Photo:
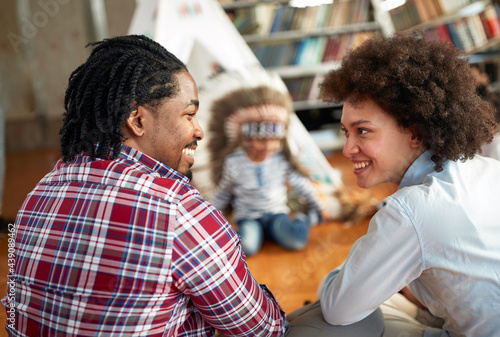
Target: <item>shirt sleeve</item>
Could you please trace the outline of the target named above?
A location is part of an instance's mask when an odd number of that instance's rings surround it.
[[[367,234],[356,241],[342,266],[334,270],[323,279],[320,298],[323,314],[328,323],[336,325],[345,325],[359,321],[366,317],[379,307],[383,302],[419,276],[424,269],[420,237],[413,224],[411,214],[407,213],[407,208],[396,199],[388,197],[383,208],[376,213],[371,220]]]
[[[173,281],[175,286],[179,291],[188,296],[197,310],[206,322],[219,331],[226,335],[237,336],[284,336],[288,325],[285,319],[285,315],[278,303],[264,285],[259,285],[249,271],[240,244],[240,239],[219,211],[205,201],[197,202],[190,200],[181,204],[178,213],[179,228],[174,243],[173,266]]]
[[[221,177],[217,186],[215,192],[212,203],[216,208],[220,210],[224,210],[229,204],[231,202],[233,185],[230,172],[231,168],[227,160],[226,161],[223,166]]]

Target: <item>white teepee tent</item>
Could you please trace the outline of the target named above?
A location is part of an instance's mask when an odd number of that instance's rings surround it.
[[[128,34],[143,34],[158,42],[184,62],[200,88],[217,70],[221,68],[228,72],[235,72],[251,81],[252,71],[255,67],[263,68],[257,59],[216,0],[137,0],[136,10]],[[341,202],[334,196],[334,192],[342,186],[340,171],[333,169],[298,117],[294,114],[291,119],[289,128],[290,140],[294,153],[309,171],[312,179],[316,181],[329,209],[332,218],[340,217],[343,213]],[[196,176],[207,166],[208,158],[202,142],[196,152],[195,158]],[[200,126],[204,126],[210,117],[199,113]],[[209,105],[200,98],[200,106]]]

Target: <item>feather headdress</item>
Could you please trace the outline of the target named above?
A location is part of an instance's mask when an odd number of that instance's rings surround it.
[[[225,87],[231,89],[214,98],[210,107],[211,120],[208,125],[208,130],[212,136],[207,143],[214,171],[212,177],[214,184],[218,182],[225,157],[237,148],[241,146],[243,135],[248,134],[252,131],[242,128],[252,123],[270,123],[274,125],[282,125],[286,134],[290,118],[290,114],[294,114],[292,100],[286,87],[278,75],[264,70],[256,70],[251,72],[250,80],[227,73],[222,75],[216,80],[224,82]],[[305,174],[305,171],[291,155],[285,138],[284,145],[284,152],[288,159],[296,169]]]

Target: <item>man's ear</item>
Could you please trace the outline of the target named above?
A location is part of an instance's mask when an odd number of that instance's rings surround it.
[[[146,117],[145,113],[145,109],[141,106],[138,106],[137,109],[131,112],[125,123],[125,125],[129,131],[133,134],[138,137],[140,137],[144,135],[144,125]]]

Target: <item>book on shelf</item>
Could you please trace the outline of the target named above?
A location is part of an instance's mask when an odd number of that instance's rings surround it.
[[[471,28],[466,18],[461,18],[453,23],[452,25],[452,29],[455,29],[456,32],[461,44],[464,51],[472,50],[475,46],[473,38],[471,31]]]
[[[364,0],[366,1],[360,1],[355,4],[355,8],[353,10],[355,16],[354,19],[353,23],[359,23],[366,22],[370,20],[370,1],[368,0]]]
[[[313,37],[307,38],[303,40],[295,63],[297,65],[313,65],[321,63],[322,56],[324,53],[326,42],[326,37],[322,36],[318,37]]]
[[[287,79],[282,79],[287,87],[291,97],[293,101],[297,102],[298,101],[303,101],[307,99],[307,96],[312,79],[310,76],[305,78],[304,76],[300,77]]]
[[[275,4],[271,3],[263,3],[256,7],[250,8],[243,12],[242,16],[253,17],[256,22],[257,28],[255,31],[255,34],[263,35],[264,34],[268,34],[271,29],[276,8]]]
[[[310,32],[326,28],[332,28],[352,24],[358,24],[368,22],[370,15],[370,0],[338,0],[329,4],[325,4],[302,7],[294,7],[287,4],[271,4],[267,2],[257,2],[250,10],[254,11],[253,17],[258,21],[254,24],[260,28],[255,31],[259,34],[264,35],[287,31],[299,31]],[[250,16],[247,11],[240,10],[243,16]]]
[[[394,27],[397,31],[406,29],[416,25],[422,22],[414,3],[407,2],[403,5],[395,8],[389,11],[390,17]]]
[[[284,82],[288,89],[293,101],[295,102],[308,101],[315,101],[320,99],[320,83],[324,80],[325,75],[310,75],[306,76],[302,76],[294,78],[285,78]]]
[[[418,14],[419,19],[421,22],[425,22],[431,19],[431,14],[426,3],[425,3],[421,0],[414,0],[413,6],[414,6]]]
[[[323,4],[319,6],[316,14],[315,21],[314,29],[320,29],[324,27],[326,27],[328,19],[330,18],[333,12],[333,6],[330,4]]]
[[[438,3],[444,13],[450,13],[454,11],[458,8],[460,8],[457,6],[461,6],[463,5],[460,0],[451,1],[447,0],[438,0]]]
[[[343,25],[345,13],[345,11],[347,4],[344,0],[339,2],[334,2],[332,5],[333,8],[332,13],[327,23],[327,27],[337,27]]]
[[[428,7],[429,19],[431,20],[441,16],[445,13],[440,5],[439,1],[435,0],[414,0],[417,1],[423,2],[428,3]]]
[[[304,14],[302,13],[305,12],[307,9],[307,7],[299,7],[301,8],[297,8],[295,15],[293,19],[291,30],[296,31],[296,30],[300,30],[302,29],[303,21]]]
[[[440,38],[444,40],[450,41],[457,47],[467,52],[477,50],[477,49],[488,45],[490,40],[500,36],[500,23],[499,19],[500,7],[498,3],[486,5],[480,13],[457,17],[455,16],[450,16],[450,22],[438,23],[433,27],[425,29],[424,33],[428,38],[433,39]],[[389,11],[391,19],[396,30],[405,30],[437,17],[442,17],[447,13],[452,12],[476,1],[464,0],[451,1],[443,0],[409,0],[403,5]]]
[[[448,23],[444,25],[449,33],[452,43],[458,48],[464,50],[464,47],[455,28],[453,23]]]
[[[291,30],[294,19],[297,9],[297,7],[287,6],[286,7],[285,12],[282,24],[279,31],[287,31]]]
[[[361,32],[338,34],[334,35],[309,37],[299,41],[291,41],[267,45],[257,45],[252,48],[254,53],[264,67],[276,67],[292,65],[302,66],[313,65],[326,62],[338,61],[350,50],[357,47],[363,42],[373,36],[374,32],[368,31],[361,31]]]
[[[315,75],[313,78],[309,87],[307,95],[306,100],[311,101],[320,99],[321,90],[320,85],[323,81],[325,77],[325,75]]]
[[[329,19],[326,23],[326,27],[332,28],[333,27],[337,27],[349,24],[357,24],[369,21],[369,8],[370,4],[369,0],[358,0],[354,1],[334,1],[331,5],[331,13]]]
[[[476,0],[439,0],[438,3],[442,9],[443,13],[452,13],[460,9],[461,8],[470,4],[476,2]]]
[[[296,19],[303,24],[297,28],[299,30],[308,32],[313,30],[314,29],[316,14],[317,16],[317,11],[319,10],[319,6],[307,6],[304,11],[299,12],[300,16]]]
[[[443,40],[451,41],[455,46],[467,52],[488,44],[489,40],[500,37],[500,23],[499,18],[496,12],[491,12],[491,10],[496,11],[492,4],[489,16],[484,12],[464,17],[449,23],[444,24],[440,24],[425,31],[425,35],[430,38],[439,38]]]
[[[435,29],[436,32],[438,37],[442,40],[448,41],[452,43],[453,43],[453,40],[451,36],[447,26],[445,25],[438,25]]]
[[[483,27],[485,24],[485,22],[490,35],[493,37],[499,36],[500,34],[500,24],[499,20],[500,14],[500,5],[497,3],[490,5],[486,7],[483,13],[484,20],[483,21]]]
[[[474,15],[471,15],[466,18],[467,24],[470,30],[473,42],[474,42],[474,46],[477,47],[484,45],[488,43],[488,38],[482,23],[480,16],[478,14]]]
[[[285,13],[287,9],[288,6],[284,5],[280,5],[275,11],[274,17],[270,29],[269,33],[279,32],[281,30],[282,24],[285,19]]]
[[[394,26],[396,30],[403,30],[435,19],[443,16],[444,15],[452,14],[463,7],[475,2],[474,0],[407,0],[404,4],[395,8],[390,10],[389,13]]]
[[[325,51],[322,58],[322,62],[324,63],[332,61],[336,59],[336,56],[338,52],[338,48],[340,43],[340,38],[337,36],[327,37],[327,42],[325,47]]]
[[[488,23],[485,12],[481,12],[479,15],[481,22],[488,40],[494,37],[496,35],[492,34],[494,33]]]

